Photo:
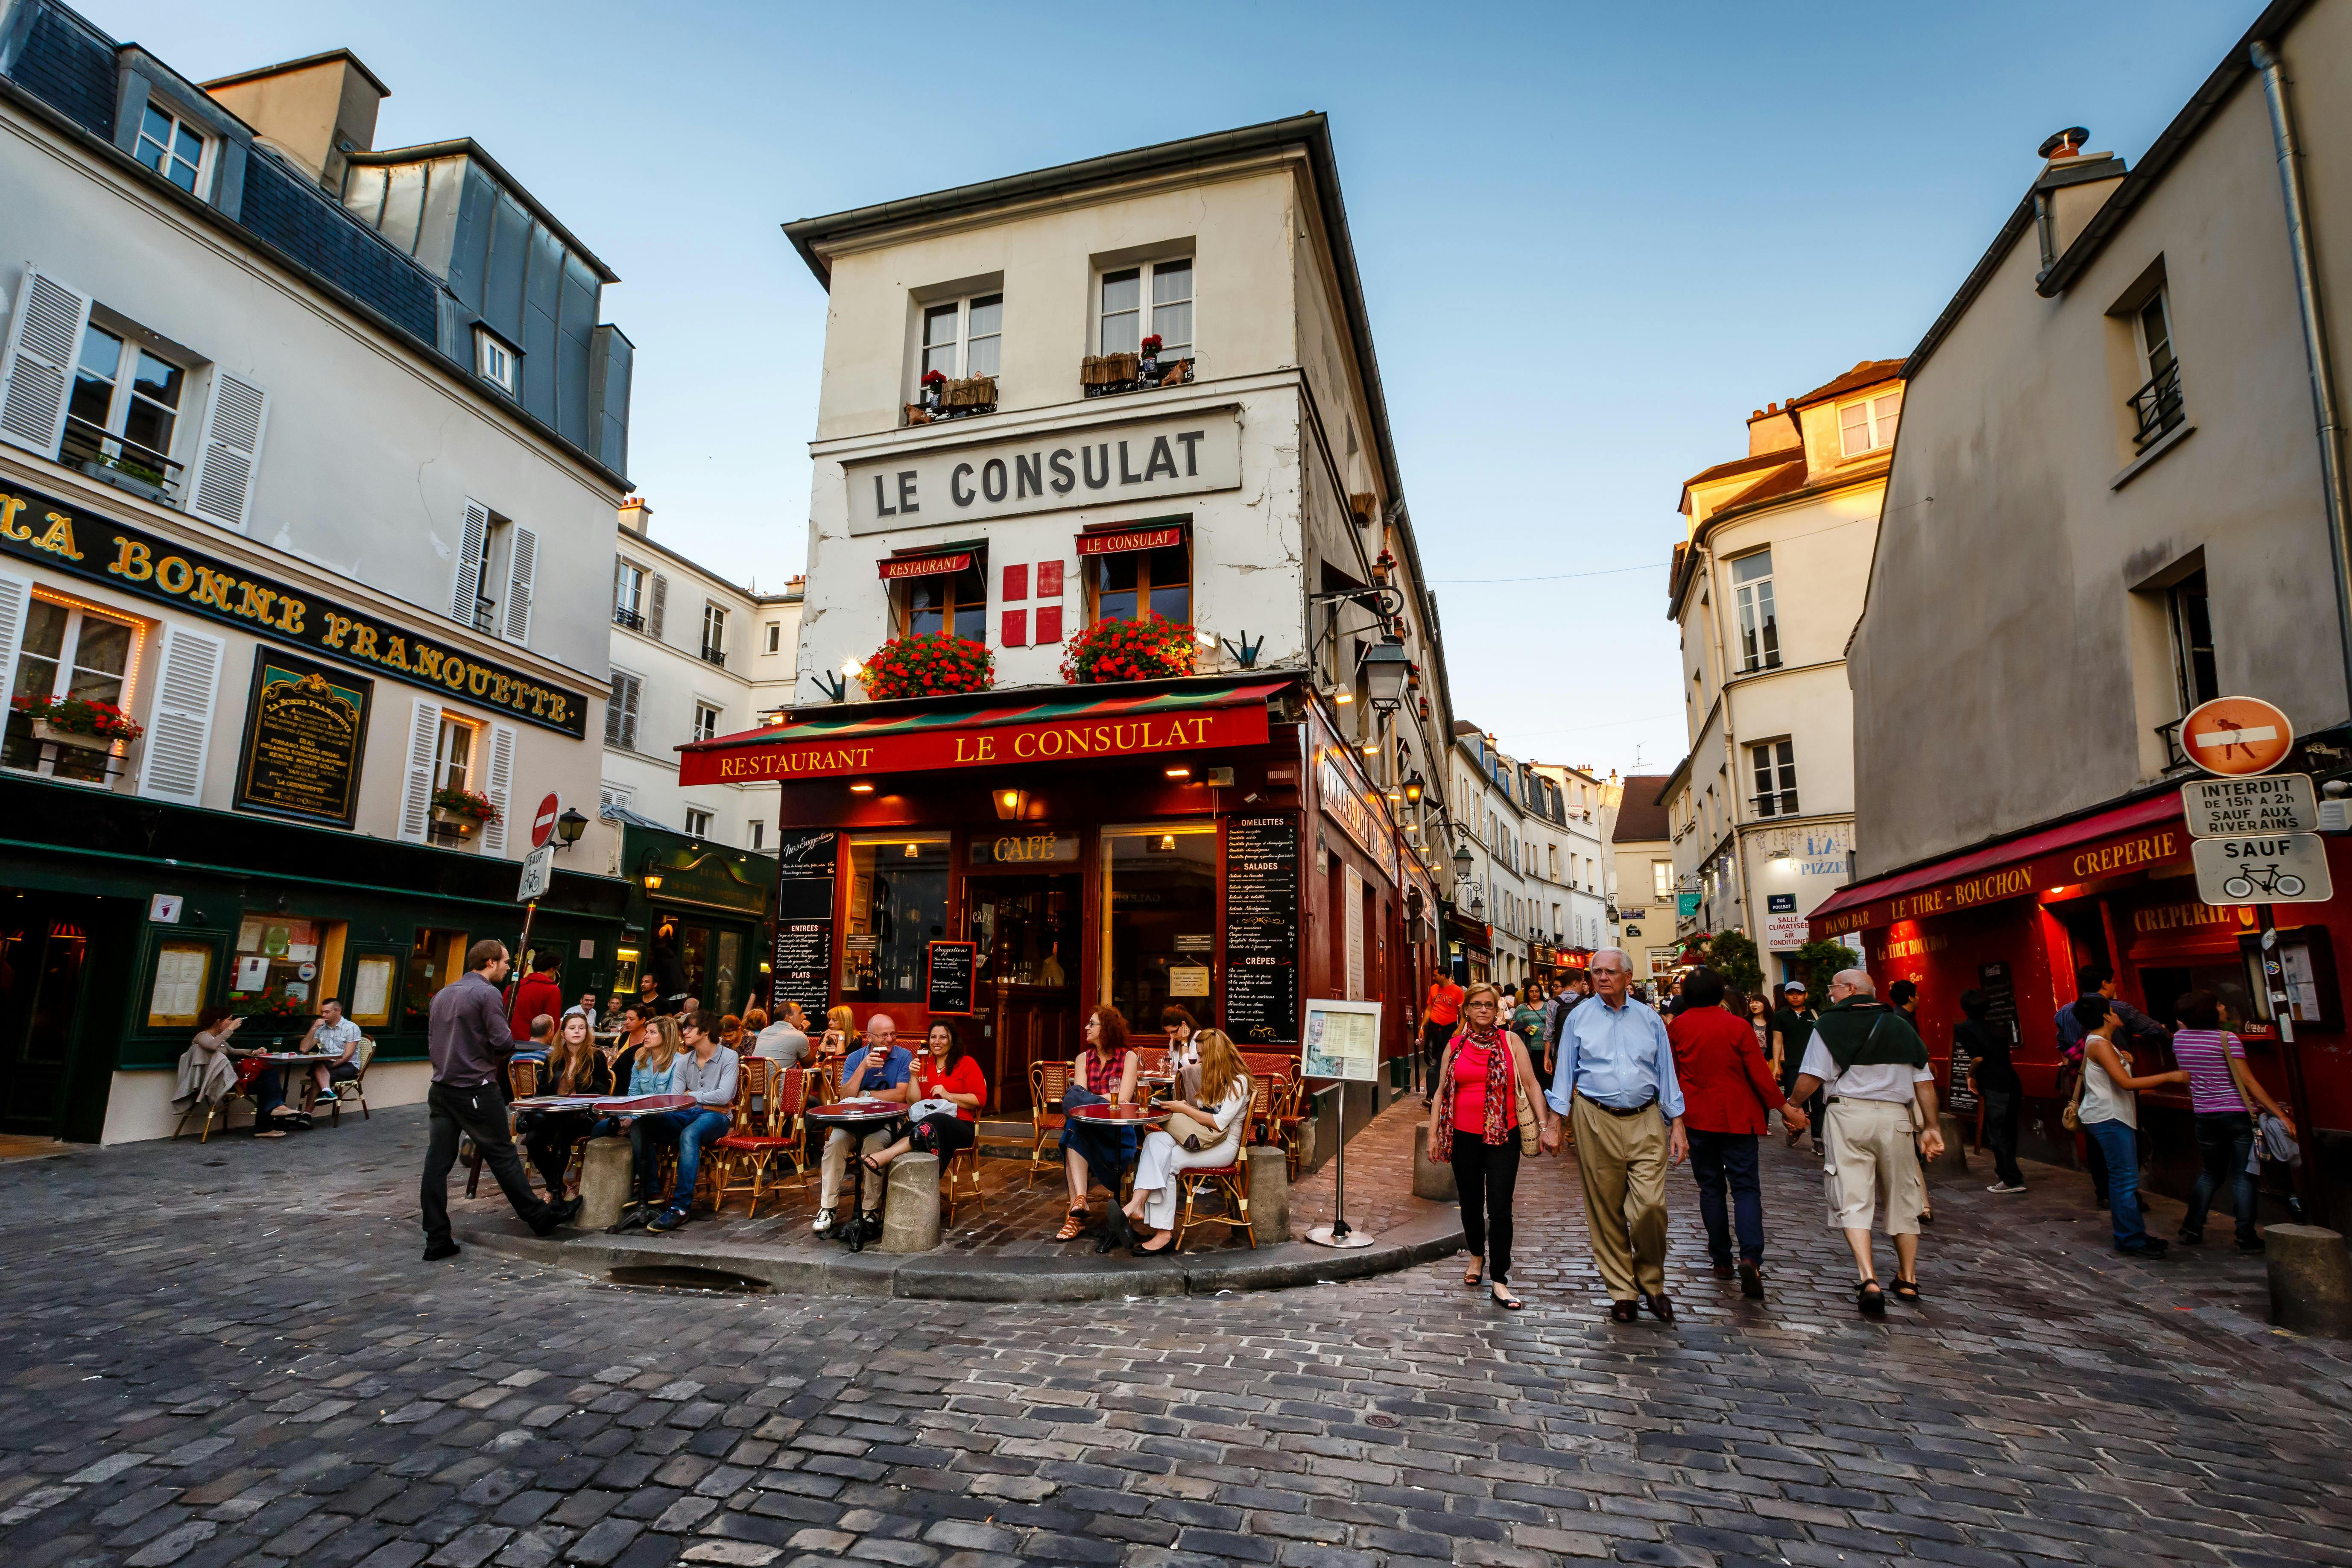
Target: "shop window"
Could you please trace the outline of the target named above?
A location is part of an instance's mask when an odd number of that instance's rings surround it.
[[[900,637],[946,633],[969,641],[986,642],[986,582],[982,559],[975,553],[972,563],[959,572],[934,574],[908,578],[892,585],[896,620]]]
[[[232,961],[231,1002],[241,1012],[293,1017],[314,1012],[320,1000],[338,995],[345,924],[278,914],[247,915],[241,921]]]
[[[214,951],[211,942],[175,940],[163,942],[159,947],[146,1023],[148,1029],[193,1029],[209,998]]]
[[[950,839],[946,834],[917,834],[851,840],[851,877],[841,974],[841,993],[846,1000],[893,1003],[919,1003],[925,1000],[927,942],[949,938]]]
[[[422,1029],[427,1025],[432,999],[437,992],[461,975],[469,933],[447,929],[419,930],[408,959],[403,1008],[408,1028]]]
[[[1138,617],[1145,611],[1174,623],[1188,624],[1192,618],[1189,542],[1150,551],[1126,551],[1093,557],[1086,563],[1091,604],[1088,622]]]
[[[354,967],[352,992],[347,1016],[362,1029],[385,1027],[390,1026],[397,961],[391,953],[362,954]]]
[[[13,700],[77,699],[127,709],[142,628],[135,623],[37,594],[26,605],[25,627],[9,694]],[[101,750],[37,739],[31,718],[11,706],[0,748],[0,765],[47,776],[92,783],[104,783],[126,743]]]
[[[2205,570],[2200,568],[2167,591],[2167,602],[2182,714],[2221,696]]]
[[[1100,995],[1139,1029],[1154,1028],[1163,1007],[1181,1004],[1202,1020],[1218,1016],[1217,988],[1213,970],[1217,907],[1217,840],[1213,824],[1187,823],[1106,827],[1102,833]]]

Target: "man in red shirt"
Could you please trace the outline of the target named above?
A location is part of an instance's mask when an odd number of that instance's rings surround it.
[[[1446,1046],[1455,1029],[1465,993],[1447,973],[1441,972],[1431,985],[1423,1014],[1423,1081],[1431,1092],[1424,1094],[1424,1105],[1431,1104],[1435,1086],[1433,1079]]]
[[[552,948],[541,948],[533,953],[530,973],[519,984],[509,1016],[513,1038],[519,1041],[530,1040],[531,1022],[541,1015],[559,1021],[565,1009],[561,984],[554,973],[560,959]]]
[[[1724,1008],[1725,981],[1713,970],[1700,969],[1688,975],[1681,993],[1685,1009],[1669,1023],[1668,1035],[1685,1101],[1690,1161],[1717,1275],[1732,1275],[1732,1226],[1727,1219],[1726,1185],[1729,1187],[1739,1252],[1738,1269],[1745,1297],[1760,1300],[1764,1294],[1760,1267],[1764,1243],[1758,1159],[1758,1136],[1769,1130],[1769,1111],[1778,1109],[1792,1135],[1809,1125],[1802,1110],[1787,1101],[1758,1045],[1753,1026]]]

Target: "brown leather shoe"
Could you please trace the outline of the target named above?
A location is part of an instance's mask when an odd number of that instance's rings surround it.
[[[1639,1312],[1639,1304],[1633,1300],[1612,1300],[1610,1313],[1612,1320],[1619,1323],[1632,1323],[1637,1321]]]
[[[1652,1314],[1664,1322],[1672,1323],[1675,1320],[1675,1311],[1670,1300],[1663,1292],[1653,1295],[1644,1295],[1643,1301]]]

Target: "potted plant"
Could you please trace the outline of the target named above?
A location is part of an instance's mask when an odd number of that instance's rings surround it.
[[[499,808],[486,795],[461,789],[437,788],[432,795],[433,817],[438,823],[458,826],[466,832],[499,817]]]
[[[236,998],[231,1004],[233,1013],[239,1017],[279,1021],[292,1021],[310,1016],[309,1004],[287,995],[278,988],[266,988],[260,992]]]
[[[1390,551],[1382,549],[1373,563],[1372,570],[1376,584],[1385,586],[1388,583],[1396,567],[1395,558]]]
[[[869,697],[877,700],[973,692],[989,689],[993,685],[993,654],[982,644],[942,632],[914,635],[889,640],[867,658],[856,678]]]
[[[157,502],[169,502],[168,477],[160,469],[131,458],[102,456],[84,461],[79,465],[84,472],[94,478]]]
[[[1142,338],[1140,345],[1139,377],[1156,382],[1160,373],[1159,359],[1163,339],[1157,333]]]
[[[143,731],[115,705],[76,696],[19,695],[11,700],[12,710],[27,718],[36,740],[87,750],[110,751],[116,742],[135,740]]]
[[[1147,612],[1138,617],[1098,620],[1067,646],[1061,669],[1065,680],[1074,683],[1098,683],[1168,678],[1193,674],[1197,654],[1194,628]]]

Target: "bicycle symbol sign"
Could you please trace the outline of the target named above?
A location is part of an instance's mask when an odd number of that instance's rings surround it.
[[[2200,899],[2210,905],[2231,905],[2262,902],[2326,901],[2333,896],[2324,838],[2313,833],[2291,833],[2259,837],[2197,838],[2191,847]]]

